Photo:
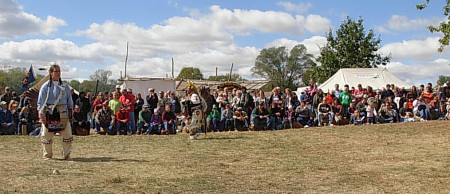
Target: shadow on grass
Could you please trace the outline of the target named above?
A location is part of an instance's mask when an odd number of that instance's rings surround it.
[[[76,158],[72,158],[71,161],[80,162],[149,162],[145,160],[127,159],[118,159],[111,157],[97,157],[87,158],[80,157]]]
[[[247,138],[249,137],[241,136],[221,136],[219,137],[215,136],[217,137],[211,136],[204,136],[206,137],[202,137],[199,139],[197,140],[226,140],[241,139]]]

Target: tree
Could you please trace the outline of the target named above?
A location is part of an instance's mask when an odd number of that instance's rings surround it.
[[[100,92],[113,91],[116,83],[117,83],[115,80],[111,79],[110,78],[112,74],[112,72],[108,70],[98,69],[90,76],[90,80],[93,81],[94,81],[94,85],[93,89],[95,92],[95,81],[99,80],[98,88],[98,92]]]
[[[299,84],[304,74],[307,69],[315,66],[312,54],[308,54],[305,46],[301,44],[294,46],[290,51],[284,46],[275,48],[273,47],[261,50],[255,61],[255,66],[251,70],[253,74],[275,82],[277,86],[284,88],[288,88],[295,89]]]
[[[213,81],[228,81],[229,78],[229,73],[225,75],[218,75],[217,77],[215,76],[210,76],[209,75],[208,80]],[[229,81],[246,81],[246,79],[242,77],[238,74],[232,74],[231,79]]]
[[[78,90],[79,92],[80,88],[81,83],[77,80],[71,80],[69,83],[70,86],[76,90]]]
[[[186,79],[199,80],[203,79],[203,75],[200,70],[200,69],[193,67],[183,67],[183,68],[180,72],[177,77],[178,78]]]
[[[368,34],[364,31],[363,20],[361,18],[356,22],[347,16],[347,20],[341,23],[340,28],[336,31],[336,35],[335,37],[330,29],[327,39],[327,43],[324,47],[320,48],[320,56],[316,59],[322,65],[315,67],[312,77],[318,82],[322,83],[337,72],[340,68],[371,68],[376,67],[379,65],[386,65],[386,63],[390,61],[390,56],[382,56],[377,53],[381,41],[379,37],[377,38],[371,29]]]
[[[437,81],[437,85],[441,85],[441,86],[445,84],[446,83],[450,83],[450,76],[440,75],[438,80]]]
[[[440,45],[439,49],[438,47],[438,52],[442,52],[444,48],[444,47],[449,45],[450,29],[450,18],[449,14],[450,10],[450,1],[448,0],[447,0],[447,4],[443,7],[444,12],[443,14],[447,17],[447,21],[441,22],[439,25],[435,26],[428,26],[429,31],[433,33],[436,32],[440,32],[444,34],[444,36],[443,37],[439,39]],[[421,10],[427,7],[429,3],[429,0],[426,0],[423,4],[419,5],[416,5],[416,8],[420,10]]]

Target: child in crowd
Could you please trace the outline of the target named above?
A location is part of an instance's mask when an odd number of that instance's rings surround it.
[[[364,121],[364,117],[365,116],[361,117],[360,112],[357,108],[352,115],[351,118],[350,123],[356,125],[363,125]]]
[[[151,117],[150,121],[150,125],[146,133],[147,135],[150,134],[161,134],[161,116],[159,114],[159,109],[157,108],[154,109],[154,113]]]
[[[284,123],[284,125],[286,129],[288,128],[292,128],[293,126],[292,127],[293,118],[295,118],[295,113],[292,106],[289,106],[285,114]]]
[[[220,120],[220,116],[221,116],[218,110],[217,109],[217,105],[214,104],[212,107],[212,110],[208,116],[206,120],[209,129],[212,124],[212,130],[218,132],[219,132],[218,124]]]
[[[175,114],[171,109],[170,103],[165,106],[165,110],[162,114],[162,121],[167,134],[176,134],[176,119],[177,119]],[[171,128],[172,130],[169,129]]]
[[[33,122],[31,118],[31,113],[29,112],[29,108],[25,106],[25,107],[22,108],[19,114],[19,118],[18,133],[20,135],[27,135],[33,131]]]
[[[371,124],[375,124],[376,119],[377,115],[376,106],[375,102],[371,102],[369,105],[369,107],[368,105],[366,109],[367,117],[367,123]]]

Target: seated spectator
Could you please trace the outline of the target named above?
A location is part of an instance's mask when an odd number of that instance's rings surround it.
[[[388,102],[386,102],[381,108],[379,112],[380,116],[379,118],[381,123],[388,123],[397,122],[398,120],[397,118],[398,116],[395,110],[391,109],[391,104]]]
[[[245,111],[244,112],[242,107],[238,107],[236,111],[233,116],[234,121],[234,125],[236,129],[236,130],[241,131],[248,131],[249,129],[248,123],[247,121],[248,117],[246,112]]]
[[[335,123],[339,125],[343,125],[344,124],[343,107],[340,103],[338,98],[335,97],[332,102],[332,107],[333,115]]]
[[[102,109],[98,111],[98,112],[95,118],[96,125],[96,132],[103,132],[107,135],[113,135],[117,134],[119,126],[118,127],[119,122],[116,122],[116,116],[112,110],[110,109],[109,104],[108,102],[104,102],[102,105]]]
[[[333,126],[332,122],[333,120],[333,114],[331,105],[328,104],[325,97],[322,102],[318,107],[318,125],[321,126],[322,124],[322,119],[325,117],[329,118],[328,119],[328,125]]]
[[[275,130],[282,129],[282,123],[283,113],[281,109],[278,105],[278,104],[273,102],[270,107],[269,112],[269,122],[268,127],[273,130]]]
[[[165,109],[163,113],[162,114],[162,120],[164,128],[165,129],[167,134],[176,134],[177,129],[176,126],[176,120],[177,118],[174,112],[171,111],[171,107],[170,104],[169,104],[165,106]],[[170,130],[171,129],[173,130]]]
[[[293,122],[295,118],[295,111],[293,110],[293,106],[288,106],[288,108],[285,113],[284,116],[283,124],[285,129],[293,128]]]
[[[18,128],[19,118],[19,112],[20,112],[18,108],[19,106],[19,102],[14,100],[11,100],[9,103],[8,107],[11,112],[12,113],[15,126],[13,127]]]
[[[361,115],[359,110],[357,108],[352,115],[350,121],[351,124],[356,125],[363,125],[364,121],[365,117],[364,119],[364,116]]]
[[[368,106],[367,102],[367,98],[361,98],[359,103],[357,103],[355,107],[358,111],[359,109],[359,113],[362,115],[360,116],[364,116],[365,117],[367,113],[366,114],[367,104]]]
[[[150,129],[150,122],[152,114],[153,113],[149,111],[149,107],[151,107],[147,104],[146,104],[142,106],[142,110],[139,112],[138,117],[138,129],[137,133],[142,135],[143,131],[142,129],[147,129],[146,134],[148,134]]]
[[[212,107],[212,110],[208,116],[206,120],[209,129],[210,128],[212,124],[212,130],[218,132],[220,132],[219,128],[220,116],[221,116],[218,110],[217,111],[217,106],[215,103]]]
[[[367,118],[367,122],[370,124],[375,124],[378,116],[378,114],[376,110],[376,103],[374,102],[369,102],[371,103],[367,106],[366,110]]]
[[[222,122],[224,126],[223,130],[234,130],[234,128],[233,123],[234,125],[233,118],[233,112],[234,111],[230,110],[230,105],[228,104],[226,104],[224,109],[221,114],[221,124]]]
[[[127,135],[125,134],[131,135],[132,131],[128,129],[128,122],[130,121],[130,117],[125,107],[123,106],[121,106],[119,111],[116,115],[116,120],[118,121],[117,128],[118,131],[117,132],[118,135]]]
[[[307,108],[306,103],[305,101],[301,101],[300,106],[297,107],[295,111],[296,115],[295,113],[296,120],[300,123],[305,127],[313,126],[312,125],[312,119],[311,115],[314,114],[310,111],[311,110]]]
[[[86,130],[87,135],[89,135],[90,127],[90,125],[88,121],[87,115],[83,113],[78,105],[75,105],[74,109],[72,125],[72,134],[79,135],[83,135],[81,134],[77,134],[77,128],[79,127],[82,129]]]
[[[4,101],[1,101],[0,104],[2,109],[0,112],[0,135],[14,135],[16,130],[16,129],[13,116],[11,112],[8,108],[8,103]]]
[[[412,113],[412,111],[409,107],[408,102],[404,102],[402,107],[399,110],[399,121],[402,122],[406,122],[405,120],[410,117],[412,116],[410,115],[408,116],[409,111],[410,112]]]
[[[445,107],[446,106],[442,104],[439,108],[438,115],[438,120],[446,120],[447,111]]]
[[[162,120],[160,115],[159,114],[159,109],[155,107],[154,112],[151,117],[150,122],[149,128],[146,133],[147,135],[152,134],[150,135],[156,134],[160,135],[161,134],[161,130]]]
[[[356,109],[355,104],[355,102],[351,102],[349,107],[347,109],[346,114],[344,114],[346,118],[350,118],[353,114]]]
[[[418,99],[414,100],[413,105],[413,113],[416,114],[418,113],[423,120],[429,120],[430,116],[430,113],[429,108],[427,104],[421,95],[420,97],[419,95]]]
[[[29,108],[25,106],[25,107],[22,108],[20,113],[19,114],[19,119],[18,130],[17,134],[22,135],[27,135],[33,131],[33,125],[32,114],[29,110]],[[26,130],[21,130],[24,129]]]
[[[254,130],[258,131],[267,129],[269,122],[269,112],[264,107],[264,103],[261,102],[257,105],[259,106],[252,111],[254,127]]]

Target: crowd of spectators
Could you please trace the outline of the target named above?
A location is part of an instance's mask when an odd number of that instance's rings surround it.
[[[261,90],[248,92],[245,87],[238,89],[225,88],[224,91],[214,91],[210,93],[213,97],[212,111],[205,118],[207,124],[202,130],[220,132],[224,131],[275,130],[291,128],[342,125],[360,125],[384,123],[438,120],[450,119],[450,88],[448,82],[445,86],[433,88],[431,83],[405,89],[388,83],[384,89],[374,91],[370,85],[364,87],[360,84],[354,87],[335,85],[335,90],[323,92],[312,80],[310,86],[298,95],[287,88],[282,91],[280,87],[276,87],[267,95]],[[121,89],[118,85],[115,91],[107,92],[100,92],[94,96],[90,93],[72,91],[72,98],[75,105],[72,126],[74,135],[80,127],[96,133],[108,135],[125,134],[175,134],[182,131],[189,121],[190,114],[184,103],[186,97],[171,91],[156,91],[150,87],[144,99],[140,93],[134,94],[131,89]],[[35,110],[27,97],[19,96],[7,86],[0,98],[0,134],[7,135],[23,135],[33,133],[35,126],[39,125]]]

